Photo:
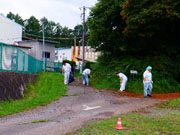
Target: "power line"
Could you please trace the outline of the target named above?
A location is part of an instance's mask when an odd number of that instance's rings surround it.
[[[67,39],[68,40],[69,39],[70,40],[75,38],[58,38],[50,37],[46,37],[44,38],[51,39]],[[36,37],[41,37],[42,39],[42,36],[37,35],[24,32],[25,34]]]

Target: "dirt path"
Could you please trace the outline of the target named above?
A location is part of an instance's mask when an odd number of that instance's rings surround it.
[[[103,91],[101,92],[90,87],[82,87],[78,85],[74,85],[78,82],[71,84],[68,88],[67,96],[62,97],[61,99],[43,107],[39,107],[33,110],[27,111],[20,113],[4,117],[0,119],[0,135],[58,135],[80,128],[83,124],[94,121],[101,120],[122,114],[137,110],[143,108],[147,107],[156,103],[160,101],[158,99],[137,97],[131,97],[123,95],[117,95],[107,91]]]

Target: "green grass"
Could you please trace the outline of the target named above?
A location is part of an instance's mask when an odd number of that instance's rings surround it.
[[[2,117],[11,114],[34,108],[38,106],[43,106],[48,104],[52,101],[59,99],[60,97],[66,93],[67,88],[63,83],[63,76],[58,73],[46,72],[41,72],[36,81],[34,84],[29,84],[27,90],[23,99],[17,100],[11,100],[3,102],[0,102],[0,117]]]
[[[124,130],[117,130],[113,128],[116,126],[117,120],[118,117],[113,117],[113,118],[102,121],[92,123],[84,125],[82,129],[69,133],[65,134],[68,135],[163,135],[161,134],[168,135],[180,135],[180,127],[179,129],[180,118],[179,105],[176,105],[172,106],[169,104],[174,104],[174,102],[179,103],[179,99],[171,101],[170,100],[167,104],[166,101],[161,107],[158,105],[154,107],[144,109],[137,112],[122,115],[118,116],[121,118],[122,124],[122,126],[126,129]],[[169,107],[167,110],[167,106]]]
[[[108,78],[104,77],[100,78],[101,77],[93,76],[95,77],[91,79],[90,82],[94,88],[101,89],[110,89],[119,90],[120,86],[120,81],[118,77],[117,78],[111,77],[113,78]],[[179,88],[174,86],[169,86],[168,81],[169,80],[155,80],[155,82],[153,84],[153,88],[152,92],[155,93],[168,93],[179,92]],[[144,90],[143,92],[144,87],[143,89],[143,83],[142,79],[139,79],[135,80],[128,80],[128,81],[126,85],[126,90],[132,92],[139,94],[143,94]]]
[[[175,69],[177,68],[175,64],[172,63],[176,61],[171,60],[167,60],[166,56],[147,57],[143,57],[121,56],[116,58],[114,57],[104,56],[106,55],[102,56],[98,58],[97,63],[93,64],[92,69],[92,73],[91,84],[92,84],[94,88],[103,89],[114,89],[118,90],[120,86],[120,81],[118,77],[116,75],[117,72],[121,72],[125,74],[128,78],[128,81],[126,86],[126,90],[129,91],[134,92],[138,94],[143,94],[143,74],[147,66],[150,65],[153,67],[152,74],[153,82],[153,93],[162,93],[179,92],[180,90],[180,84],[178,83],[179,71],[175,72],[174,67]],[[132,75],[129,70],[137,70],[139,74]]]
[[[180,98],[176,99],[175,99],[171,101],[168,100],[163,103],[165,104],[159,104],[159,107],[170,109],[180,109]]]

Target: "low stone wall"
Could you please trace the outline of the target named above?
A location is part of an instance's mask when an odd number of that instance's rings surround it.
[[[19,99],[23,97],[27,87],[27,83],[33,83],[36,79],[37,75],[31,74],[18,73],[10,72],[0,72],[0,101],[4,101],[10,99]]]

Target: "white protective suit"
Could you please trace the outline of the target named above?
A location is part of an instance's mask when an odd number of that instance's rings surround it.
[[[120,91],[124,91],[125,89],[126,84],[128,79],[126,75],[122,73],[119,73],[120,81]]]
[[[67,62],[65,66],[64,64],[62,68],[64,71],[64,84],[68,84],[69,82],[69,78],[71,70],[71,65],[68,63]]]

